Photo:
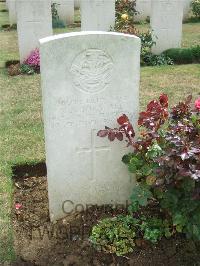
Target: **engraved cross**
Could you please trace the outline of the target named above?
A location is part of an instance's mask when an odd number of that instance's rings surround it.
[[[91,172],[90,176],[90,180],[94,180],[95,178],[95,168],[96,156],[96,152],[101,151],[111,151],[110,146],[98,146],[98,148],[95,144],[95,138],[97,138],[96,130],[94,129],[92,130],[91,131],[91,135],[90,140],[91,138],[91,143],[90,148],[78,148],[77,151],[78,154],[83,153],[90,153],[91,155],[91,168],[90,172]]]

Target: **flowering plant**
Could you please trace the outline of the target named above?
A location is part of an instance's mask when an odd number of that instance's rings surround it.
[[[40,70],[40,57],[39,50],[37,47],[36,49],[32,51],[28,57],[24,62],[23,64],[27,65],[33,68],[35,72],[39,72]]]
[[[197,111],[200,111],[200,98],[199,98],[195,100],[195,107]]]
[[[115,139],[122,141],[124,138],[128,145],[133,148],[133,152],[123,156],[122,161],[127,165],[130,172],[135,173],[138,184],[133,190],[131,198],[132,202],[131,207],[131,211],[138,211],[141,206],[147,206],[152,199],[157,202],[166,216],[172,220],[172,229],[171,234],[175,232],[183,232],[189,237],[200,240],[200,115],[200,98],[195,101],[192,105],[192,97],[188,96],[183,102],[180,102],[170,110],[168,107],[168,98],[166,94],[161,94],[158,100],[153,100],[147,105],[147,109],[139,114],[138,125],[141,129],[139,137],[135,140],[135,131],[128,117],[124,114],[117,119],[119,127],[112,129],[108,127],[99,131],[97,135],[101,137],[107,137],[111,142]]]
[[[163,54],[159,55],[156,55],[152,54],[151,50],[152,46],[156,44],[156,43],[153,39],[153,31],[141,32],[135,27],[135,23],[134,20],[135,16],[139,13],[136,9],[136,0],[116,0],[115,5],[116,16],[115,19],[115,24],[114,31],[115,31],[127,34],[132,34],[138,36],[141,40],[141,65],[153,65],[151,66],[160,65],[172,65],[173,61],[167,56]]]
[[[135,8],[136,6],[136,1],[134,0],[116,0],[115,5],[116,13],[115,26],[115,30],[123,33],[134,34],[138,33],[137,32],[136,28],[134,26],[134,16],[138,13]]]

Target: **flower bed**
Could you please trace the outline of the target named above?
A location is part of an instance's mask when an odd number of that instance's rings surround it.
[[[116,120],[120,127],[112,129],[106,126],[105,129],[99,131],[97,136],[106,137],[111,141],[117,140],[122,141],[124,138],[128,146],[132,147],[132,152],[123,156],[122,160],[127,166],[129,171],[136,176],[137,184],[134,188],[131,196],[130,217],[124,216],[120,218],[120,227],[129,229],[127,235],[124,229],[117,233],[117,235],[113,234],[111,238],[107,236],[105,242],[106,229],[102,225],[103,221],[92,230],[91,240],[96,248],[121,255],[125,254],[134,247],[138,238],[149,242],[156,243],[164,238],[170,238],[180,233],[184,234],[186,238],[192,239],[196,241],[200,241],[200,98],[195,100],[192,104],[192,96],[188,96],[183,102],[180,102],[170,110],[168,107],[168,95],[162,94],[158,100],[153,100],[147,105],[147,109],[139,114],[138,125],[140,128],[139,138],[135,139],[135,132],[129,118],[124,114]],[[155,215],[146,216],[143,211],[143,207],[150,207],[152,203],[156,204],[159,212]],[[109,231],[117,232],[118,228],[114,222],[110,226],[111,219],[109,225]],[[130,231],[134,236],[135,241],[131,244],[129,239]]]

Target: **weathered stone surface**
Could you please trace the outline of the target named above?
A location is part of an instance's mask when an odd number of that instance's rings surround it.
[[[17,21],[18,41],[20,56],[20,62],[22,63],[33,50],[39,46],[39,39],[53,34],[52,29],[52,24],[51,7],[50,0],[39,0],[35,1],[23,0],[17,0]]]
[[[75,8],[80,8],[80,1],[82,0],[74,0],[74,4]]]
[[[136,0],[136,11],[137,11],[140,13],[135,16],[135,21],[144,21],[148,18],[150,18],[151,12],[151,0]]]
[[[85,1],[81,1],[81,30],[84,31],[109,31],[111,27],[114,27],[115,21],[115,0],[83,0]]]
[[[65,25],[72,24],[74,21],[74,0],[57,0],[52,2],[55,2],[57,5],[57,9],[59,18]]]
[[[151,15],[151,27],[153,30],[154,39],[156,44],[152,49],[152,53],[159,54],[165,50],[172,48],[176,48],[181,46],[182,30],[183,7],[183,2],[179,0],[152,0]]]
[[[190,5],[191,5],[192,0],[182,0],[183,2],[183,21],[187,20],[189,18],[189,14],[191,9]]]
[[[16,0],[8,0],[6,1],[9,12],[9,19],[10,25],[16,24],[17,22],[17,17],[16,4]]]
[[[82,209],[87,204],[108,204],[125,203],[129,197],[134,181],[129,175],[126,167],[121,161],[122,155],[127,152],[126,142],[110,142],[106,139],[95,136],[105,125],[112,127],[117,127],[116,118],[125,112],[136,125],[138,113],[140,58],[140,39],[132,35],[127,35],[116,33],[94,32],[64,34],[50,37],[40,40],[42,89],[43,93],[43,104],[45,135],[48,182],[49,204],[51,220],[55,220],[64,216],[72,210]]]

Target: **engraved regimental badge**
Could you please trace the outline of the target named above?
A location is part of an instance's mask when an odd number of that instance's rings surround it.
[[[110,56],[102,50],[96,49],[89,49],[82,52],[75,57],[72,63],[71,68],[71,72],[74,86],[79,90],[83,92],[94,93],[104,90],[111,80],[113,68],[113,62]]]

